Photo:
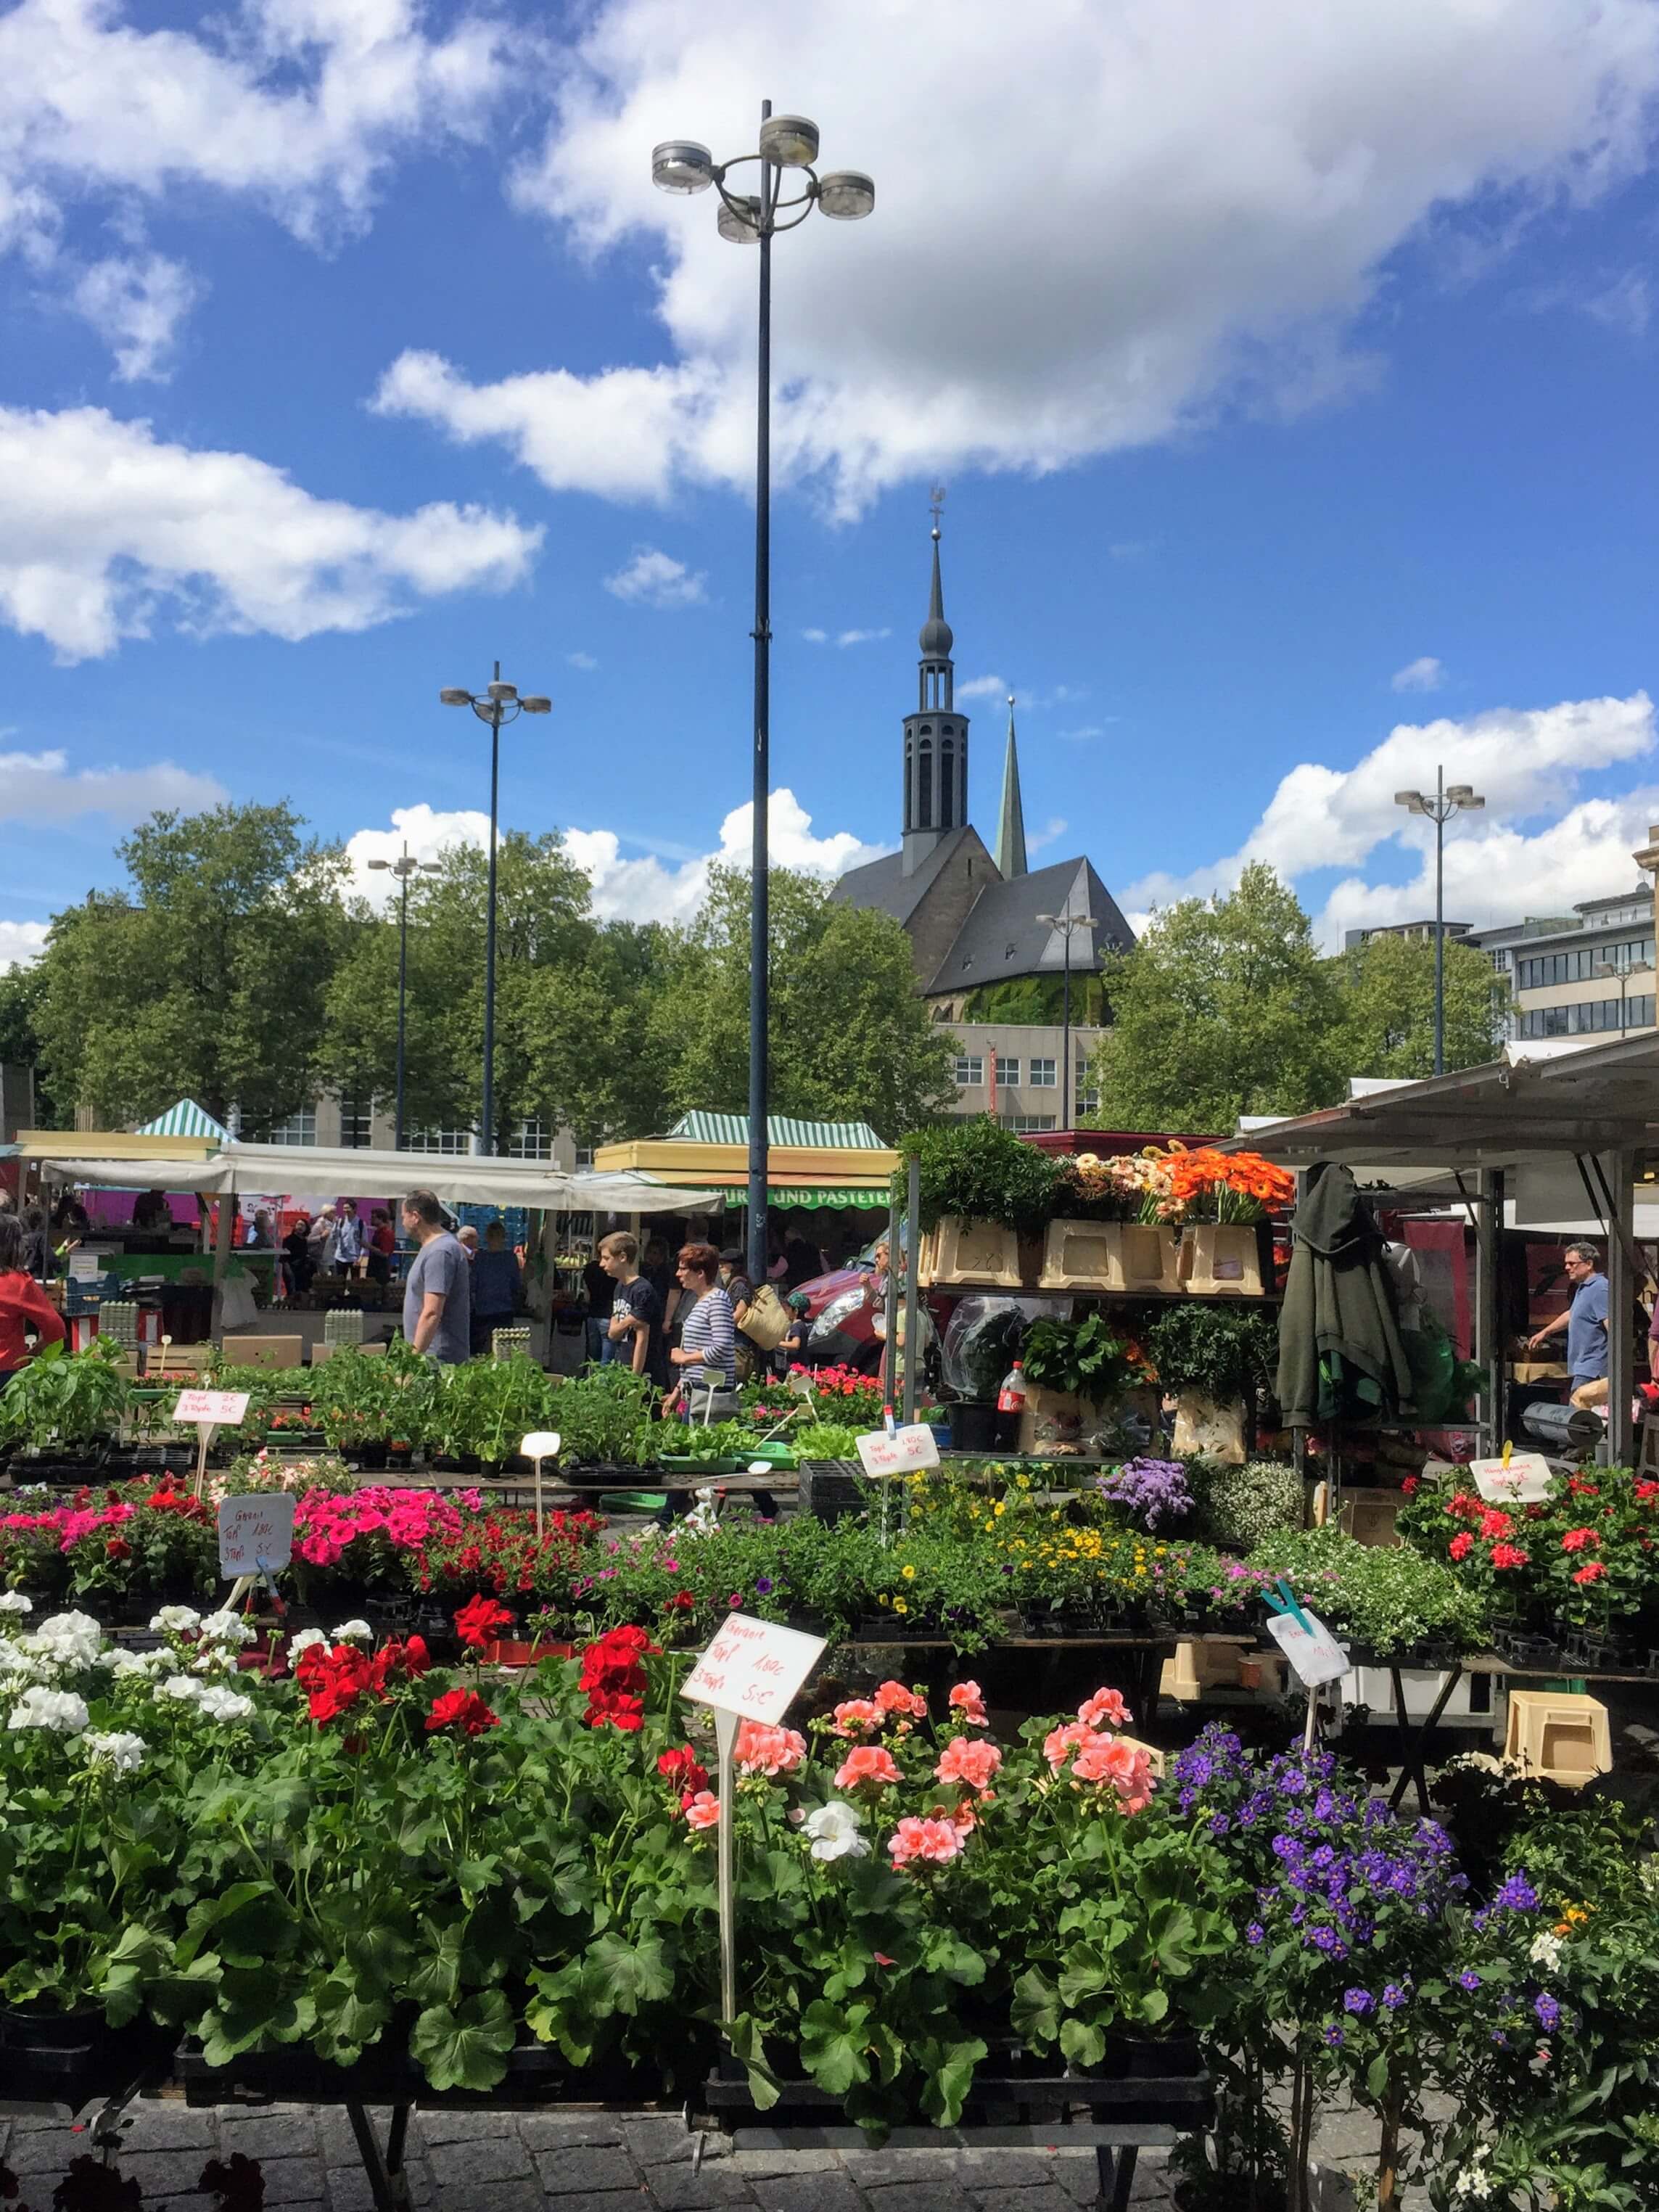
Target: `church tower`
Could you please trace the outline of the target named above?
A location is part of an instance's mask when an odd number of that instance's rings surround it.
[[[1015,697],[1008,695],[1008,722],[1002,795],[994,858],[1000,873],[1006,881],[1026,875],[1028,869],[1014,720]]]
[[[953,699],[953,635],[943,612],[939,522],[942,494],[936,491],[933,497],[933,560],[929,610],[920,634],[919,708],[904,719],[904,773],[902,873],[910,875],[947,834],[968,823],[968,718],[955,711]]]

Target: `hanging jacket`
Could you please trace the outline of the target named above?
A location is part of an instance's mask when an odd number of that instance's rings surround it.
[[[1317,1161],[1309,1170],[1292,1224],[1293,1244],[1280,1322],[1277,1393],[1285,1422],[1297,1426],[1344,1416],[1387,1418],[1412,1408],[1411,1367],[1401,1341],[1380,1231],[1347,1166]]]

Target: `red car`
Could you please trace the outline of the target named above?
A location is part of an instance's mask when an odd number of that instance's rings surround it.
[[[875,1293],[875,1252],[885,1240],[884,1232],[845,1266],[799,1285],[811,1325],[807,1346],[807,1363],[814,1366],[844,1364],[866,1374],[876,1374],[881,1364],[884,1343],[877,1324],[885,1316]],[[924,1323],[921,1333],[924,1346],[943,1328],[955,1299],[950,1296],[928,1292],[923,1296]]]

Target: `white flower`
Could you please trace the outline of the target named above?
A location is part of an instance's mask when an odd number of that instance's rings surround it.
[[[158,1649],[146,1651],[116,1651],[111,1657],[111,1672],[118,1679],[151,1675],[174,1663],[172,1653],[165,1650]]]
[[[70,1612],[52,1616],[42,1622],[29,1640],[32,1646],[65,1668],[86,1667],[96,1659],[103,1646],[103,1632],[97,1622],[84,1613]]]
[[[151,1632],[180,1635],[200,1628],[203,1616],[196,1609],[184,1605],[170,1605],[162,1607],[149,1624]]]
[[[9,1680],[21,1680],[48,1681],[55,1676],[56,1668],[45,1656],[33,1649],[31,1638],[19,1642],[0,1639],[0,1685]]]
[[[1562,1953],[1562,1941],[1553,1933],[1546,1931],[1539,1934],[1534,1940],[1529,1951],[1530,1961],[1553,1970],[1559,1966]]]
[[[189,1675],[173,1675],[159,1685],[157,1694],[186,1703],[198,1702],[206,1695],[204,1686]]]
[[[216,1721],[233,1721],[246,1718],[253,1711],[253,1699],[219,1685],[213,1685],[204,1690],[200,1697],[200,1710],[204,1716]]]
[[[1659,1899],[1659,1855],[1644,1859],[1640,1869],[1640,1877],[1644,1888],[1650,1898]]]
[[[135,1772],[143,1763],[147,1747],[143,1739],[136,1734],[125,1732],[89,1732],[82,1736],[82,1746],[88,1756],[94,1763],[109,1765],[118,1775]]]
[[[361,1619],[353,1619],[336,1628],[333,1632],[334,1642],[373,1642],[374,1632],[369,1624]]]
[[[1460,2203],[1470,2199],[1486,2200],[1492,2193],[1493,2184],[1488,2170],[1490,2153],[1483,2147],[1479,2147],[1471,2152],[1462,2168],[1453,2182],[1451,2190],[1452,2202]]]
[[[871,1845],[861,1832],[862,1820],[857,1809],[842,1801],[831,1801],[807,1815],[804,1831],[811,1840],[811,1856],[820,1862],[833,1862],[848,1856],[858,1857],[869,1856]]]
[[[36,1686],[27,1688],[9,1717],[9,1728],[15,1730],[38,1728],[67,1735],[79,1734],[86,1729],[89,1717],[85,1701],[77,1695]]]
[[[0,1616],[27,1616],[33,1611],[33,1601],[21,1592],[9,1590],[0,1592]]]
[[[326,1648],[330,1643],[326,1633],[319,1629],[309,1628],[297,1632],[292,1638],[289,1646],[289,1663],[295,1663],[306,1650],[319,1646]]]
[[[228,1609],[222,1609],[201,1620],[200,1634],[204,1641],[223,1644],[245,1645],[255,1640],[257,1630],[240,1615]]]

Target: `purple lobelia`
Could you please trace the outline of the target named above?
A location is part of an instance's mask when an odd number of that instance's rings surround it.
[[[1189,1513],[1194,1505],[1186,1468],[1182,1463],[1139,1456],[1098,1479],[1097,1488],[1108,1500],[1121,1506],[1149,1533]]]

